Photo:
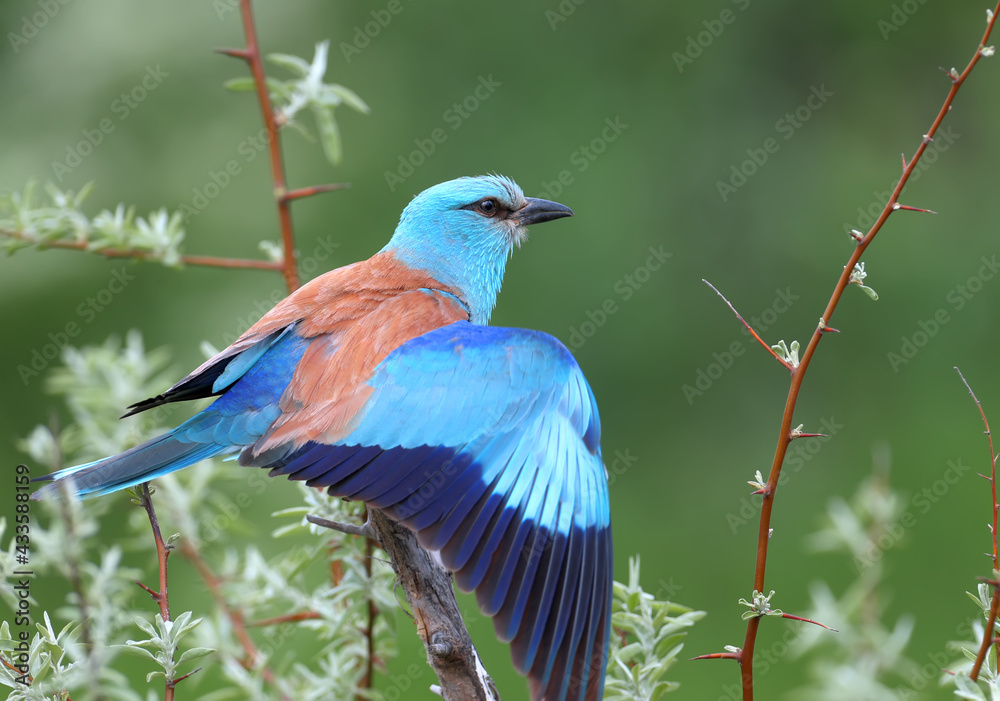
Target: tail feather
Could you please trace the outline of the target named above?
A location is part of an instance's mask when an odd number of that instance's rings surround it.
[[[63,481],[72,480],[71,488],[78,496],[85,497],[102,495],[148,481],[222,453],[237,451],[237,447],[215,443],[195,442],[179,438],[176,430],[145,442],[117,455],[93,462],[64,469],[36,479],[52,482],[35,491],[31,498],[38,499],[48,498],[56,495]]]

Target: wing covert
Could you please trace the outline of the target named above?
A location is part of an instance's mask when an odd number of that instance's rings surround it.
[[[273,465],[272,472],[327,488],[334,494],[364,501],[414,529],[423,547],[438,551],[461,589],[475,592],[481,610],[492,617],[498,637],[511,643],[515,666],[529,677],[534,700],[600,699],[610,622],[611,578],[611,541],[607,483],[599,445],[600,425],[594,397],[573,357],[558,340],[541,332],[481,326],[459,321],[414,338],[390,353],[375,369],[368,383],[371,390],[351,432],[332,445],[311,441]]]

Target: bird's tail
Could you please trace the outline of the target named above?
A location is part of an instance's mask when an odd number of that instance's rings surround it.
[[[116,455],[93,462],[67,468],[36,479],[50,482],[34,492],[31,498],[40,499],[52,497],[60,491],[60,483],[71,480],[70,490],[81,497],[98,496],[139,484],[191,465],[199,461],[227,452],[236,451],[235,447],[212,442],[203,442],[182,438],[181,427]]]

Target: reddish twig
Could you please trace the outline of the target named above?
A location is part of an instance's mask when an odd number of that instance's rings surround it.
[[[133,249],[114,249],[110,248],[90,249],[86,242],[57,240],[49,242],[39,241],[21,232],[5,229],[0,229],[0,235],[11,238],[36,244],[41,248],[51,248],[86,251],[109,258],[125,258],[141,260],[159,260],[153,252]],[[282,264],[266,260],[246,259],[206,256],[183,255],[180,259],[183,264],[225,268],[239,268],[273,270],[282,271]]]
[[[740,659],[741,651],[739,652],[732,652],[714,653],[706,654],[690,658],[691,661],[714,659],[731,659],[738,660]]]
[[[143,482],[138,491],[141,503],[147,514],[155,541],[159,573],[159,591],[155,591],[137,580],[136,584],[149,593],[159,607],[161,616],[164,622],[170,621],[169,599],[167,577],[167,562],[172,546],[165,543],[163,539],[153,505],[148,482]],[[191,674],[177,679],[166,679],[164,701],[173,701],[175,688],[177,683]]]
[[[300,287],[295,257],[294,238],[291,216],[290,203],[295,199],[346,187],[342,184],[324,185],[289,191],[286,184],[279,134],[280,126],[271,102],[256,32],[254,19],[250,0],[241,0],[240,4],[246,44],[244,49],[220,49],[221,53],[246,61],[251,71],[268,136],[268,144],[272,177],[284,250],[282,272],[290,292]]]
[[[954,367],[976,405],[984,425],[985,433],[987,437],[990,454],[991,473],[987,479],[991,483],[992,511],[992,519],[991,532],[993,547],[993,571],[999,570],[998,561],[997,532],[998,522],[998,509],[996,481],[996,468],[997,456],[995,452],[988,420],[980,401],[959,368]],[[993,594],[990,611],[982,642],[975,661],[970,673],[970,679],[976,681],[994,638],[994,628],[1000,606],[1000,584],[993,577],[986,581],[993,587]],[[1000,648],[998,648],[998,659],[1000,659]]]
[[[991,474],[988,480],[991,484],[992,507],[992,524],[991,529],[993,548],[993,566],[994,570],[1000,569],[998,562],[998,542],[997,538],[998,516],[998,510],[1000,506],[997,501],[996,476],[996,466],[997,458],[992,440],[992,436],[987,417],[978,398],[959,368],[955,367],[957,373],[974,401],[982,419],[989,446],[991,466]]]
[[[317,619],[321,616],[317,611],[305,611],[303,612],[254,621],[246,624],[249,627],[266,627],[274,625],[278,625],[283,623],[294,622]]]
[[[765,342],[743,318],[728,299],[713,285],[705,279],[701,280],[714,291],[727,305],[730,309],[749,332],[760,344],[767,351],[781,364],[790,371],[794,371],[794,366],[776,353],[772,347]]]
[[[155,542],[159,572],[159,591],[155,591],[140,582],[135,583],[149,593],[160,609],[161,616],[164,622],[170,621],[169,600],[167,581],[167,560],[172,548],[165,543],[162,537],[158,522],[152,502],[148,483],[142,483],[138,491],[140,496],[141,503],[148,516]]]
[[[921,157],[950,109],[957,93],[981,57],[1000,10],[999,2],[988,22],[984,35],[969,63],[961,74],[949,73],[952,85],[940,110],[910,161],[906,163],[901,176],[883,210],[868,232],[857,241],[857,245],[844,268],[821,317],[819,324],[813,333],[798,366],[791,373],[791,381],[782,418],[776,449],[762,501],[753,587],[757,591],[764,591],[764,584],[773,505],[781,471],[791,438],[792,420],[804,377],[821,339],[831,329],[828,325],[861,257],[892,213],[901,209],[914,209],[898,204],[898,199]],[[753,654],[761,615],[748,619],[744,644],[737,658],[741,667],[741,682],[744,701],[753,701]]]
[[[0,653],[0,663],[18,677],[20,677],[22,673],[20,669],[7,660],[3,653]],[[26,676],[29,688],[33,684],[34,678],[32,675],[28,674]],[[65,694],[65,701],[72,701],[72,699],[64,689],[61,693]]]
[[[832,632],[839,632],[838,630],[814,620],[807,618],[785,613],[781,613],[782,617],[788,619],[812,624],[820,627]]]
[[[300,188],[285,192],[284,195],[279,196],[279,200],[285,202],[289,202],[296,199],[301,199],[328,192],[350,188],[350,183],[333,183],[329,184]]]

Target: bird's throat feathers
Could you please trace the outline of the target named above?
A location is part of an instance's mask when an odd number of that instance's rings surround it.
[[[444,286],[457,292],[469,309],[471,322],[478,324],[487,324],[494,308],[501,288],[509,250],[496,250],[480,245],[464,251],[447,250],[454,246],[428,246],[400,248],[386,248],[386,252],[391,252],[395,259],[414,269],[425,271]]]
[[[482,324],[488,323],[502,285],[506,264],[514,245],[519,245],[526,233],[524,228],[507,219],[485,216],[475,210],[474,204],[490,197],[506,210],[513,211],[525,206],[525,198],[519,187],[508,179],[497,175],[475,178],[465,178],[438,185],[417,195],[405,209],[393,237],[383,251],[392,253],[397,260],[412,268],[424,271],[445,285],[458,291],[469,308],[473,323]]]

